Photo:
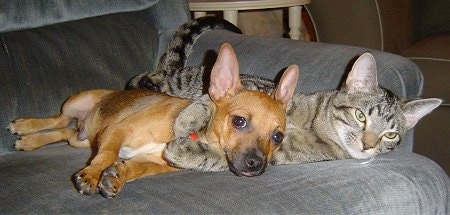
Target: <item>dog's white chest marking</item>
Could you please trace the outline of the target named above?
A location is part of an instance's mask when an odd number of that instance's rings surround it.
[[[142,146],[137,148],[127,147],[125,146],[120,148],[119,154],[119,158],[124,159],[130,159],[138,155],[148,154],[150,153],[159,152],[164,150],[166,146],[166,144],[162,143],[156,144],[153,143],[149,144],[145,144]]]

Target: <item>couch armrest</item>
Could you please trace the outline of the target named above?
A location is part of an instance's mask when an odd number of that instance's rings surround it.
[[[307,7],[308,11],[312,17],[318,40],[322,42],[352,45],[376,49],[394,53],[398,53],[411,45],[414,39],[415,28],[414,27],[417,23],[417,19],[414,15],[415,6],[411,0],[398,0],[394,1],[386,0],[368,0],[364,1],[356,0],[342,0],[338,2],[327,0],[314,0]]]

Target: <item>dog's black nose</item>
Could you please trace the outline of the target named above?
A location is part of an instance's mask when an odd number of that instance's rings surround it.
[[[248,171],[252,171],[251,172],[262,170],[261,169],[263,166],[264,161],[263,160],[261,157],[253,154],[248,154],[246,160],[245,160]]]

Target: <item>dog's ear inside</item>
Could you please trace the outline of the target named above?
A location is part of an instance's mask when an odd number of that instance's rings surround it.
[[[284,72],[280,80],[272,94],[275,100],[279,101],[283,106],[286,109],[289,103],[290,103],[295,92],[296,87],[299,75],[299,69],[297,65],[290,65]]]
[[[230,44],[224,43],[220,48],[218,56],[216,61],[213,67],[211,72],[209,92],[210,97],[214,101],[218,101],[223,98],[229,96],[231,97],[237,94],[241,87],[239,76],[239,68],[237,58],[235,53],[233,49]]]

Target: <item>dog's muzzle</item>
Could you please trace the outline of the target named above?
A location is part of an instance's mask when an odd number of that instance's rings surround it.
[[[265,169],[267,165],[267,161],[265,156],[258,150],[254,149],[249,152],[245,153],[245,152],[239,154],[235,154],[232,159],[229,159],[229,167],[231,172],[238,176],[242,176],[249,177],[258,176],[264,173]]]

